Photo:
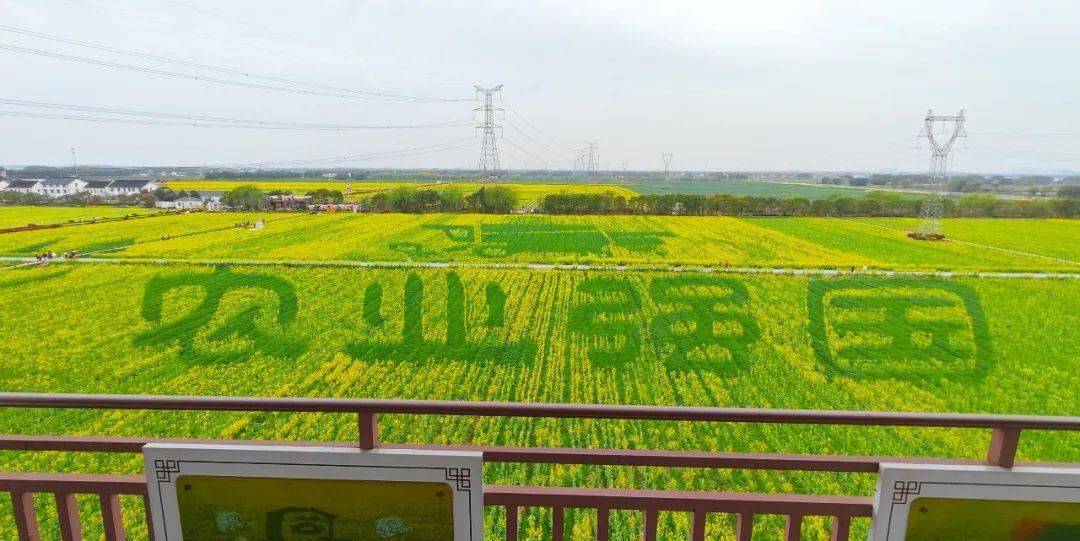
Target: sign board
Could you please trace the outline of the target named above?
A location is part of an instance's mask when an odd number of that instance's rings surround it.
[[[1080,539],[1080,469],[1067,468],[1021,467],[1006,469],[989,466],[964,466],[909,464],[882,464],[874,506],[871,541],[939,541],[962,540],[1001,541],[1059,541]]]
[[[399,449],[375,449],[226,445],[151,444],[144,447],[151,515],[155,538],[160,541],[383,541],[422,539],[436,541],[479,541],[483,538],[482,457],[478,452],[445,452]]]

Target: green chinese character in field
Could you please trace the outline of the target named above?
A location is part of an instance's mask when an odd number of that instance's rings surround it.
[[[641,311],[642,305],[639,293],[630,280],[593,277],[578,284],[577,291],[586,297],[586,301],[573,307],[569,314],[569,327],[572,333],[584,338],[584,343],[591,361],[597,363],[618,363],[635,361],[639,356],[641,345],[641,331],[637,321]]]
[[[723,372],[730,372],[742,367],[748,362],[748,344],[758,339],[760,332],[755,319],[745,310],[750,298],[745,286],[741,281],[716,276],[684,276],[654,279],[650,286],[650,295],[660,311],[650,324],[651,336],[657,355],[673,368],[706,368]]]
[[[298,302],[294,286],[281,278],[262,274],[236,274],[221,266],[212,274],[189,274],[153,277],[146,286],[142,306],[142,315],[154,327],[134,337],[133,344],[141,346],[157,346],[180,343],[182,359],[201,361],[230,361],[246,356],[244,352],[213,353],[200,350],[196,345],[196,339],[215,318],[224,297],[228,292],[246,289],[261,290],[271,293],[278,300],[274,320],[280,329],[289,326],[295,318]],[[305,348],[303,344],[282,338],[279,332],[263,329],[257,322],[261,306],[248,306],[228,317],[213,330],[204,335],[208,342],[223,341],[235,336],[247,339],[255,349],[272,356],[293,357],[301,354]],[[201,303],[181,317],[168,323],[162,323],[162,313],[166,293],[192,287],[202,289],[204,294]]]
[[[407,360],[424,361],[438,359],[473,361],[487,359],[497,362],[518,362],[535,357],[535,344],[527,339],[508,341],[496,334],[490,333],[484,338],[469,340],[469,304],[465,284],[456,272],[446,273],[445,310],[445,341],[440,343],[425,337],[424,314],[425,284],[418,273],[408,273],[402,290],[402,311],[401,337],[398,343],[364,340],[349,343],[346,347],[347,354],[359,359],[403,361]],[[373,329],[382,328],[386,323],[383,313],[384,290],[382,283],[374,282],[365,287],[363,302],[363,321]],[[506,293],[496,282],[489,282],[484,289],[487,312],[482,326],[486,329],[493,330],[504,326]]]
[[[808,289],[809,330],[817,358],[829,373],[862,378],[892,378],[922,381],[979,379],[987,373],[993,361],[986,321],[975,290],[963,284],[943,281],[898,279],[813,280]]]

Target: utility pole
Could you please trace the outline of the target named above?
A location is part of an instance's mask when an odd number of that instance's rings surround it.
[[[599,164],[598,162],[597,143],[592,142],[587,144],[584,150],[585,171],[587,176],[594,177],[598,175]]]
[[[671,179],[670,172],[670,167],[673,157],[673,153],[662,153],[662,159],[664,163],[664,177],[667,181]]]
[[[73,146],[70,150],[71,152],[73,163],[73,176],[78,178],[78,169],[76,153],[76,150]]]
[[[502,84],[486,89],[475,85],[477,100],[483,94],[484,104],[473,111],[482,113],[482,123],[475,128],[482,131],[482,138],[481,153],[478,174],[480,180],[498,180],[501,175],[501,170],[497,144],[498,133],[502,128],[496,124],[496,112],[503,109],[493,106],[493,98],[501,93]]]
[[[958,139],[966,137],[965,123],[966,119],[964,109],[954,116],[934,115],[933,111],[929,110],[924,120],[925,125],[920,135],[928,140],[931,148],[931,158],[929,172],[929,182],[938,193],[930,195],[923,203],[921,214],[922,222],[919,227],[917,238],[942,238],[941,221],[944,213],[943,202],[943,195],[949,176],[950,159],[949,154]]]

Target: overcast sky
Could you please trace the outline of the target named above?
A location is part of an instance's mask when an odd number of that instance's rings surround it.
[[[148,54],[335,87],[441,98],[474,98],[473,85],[503,84],[507,112],[501,148],[504,166],[567,168],[574,148],[597,141],[602,169],[659,169],[662,152],[674,152],[673,170],[926,170],[929,152],[915,143],[928,107],[944,115],[967,109],[969,137],[955,153],[954,170],[992,172],[1080,170],[1080,31],[1080,3],[1069,1],[758,1],[552,1],[170,0],[2,0],[0,25]],[[425,124],[471,119],[474,102],[400,102],[311,95],[215,84],[0,49],[0,98],[175,114],[322,124]],[[358,155],[459,142],[476,136],[472,125],[391,131],[297,131],[101,123],[65,119],[0,116],[0,164],[68,164],[74,146],[82,163],[137,165],[231,164]],[[0,44],[256,85],[275,83],[117,54],[15,33],[0,28]],[[349,165],[376,167],[476,167],[480,143],[468,147],[415,156],[349,161]],[[0,104],[0,112],[117,117],[113,115]]]

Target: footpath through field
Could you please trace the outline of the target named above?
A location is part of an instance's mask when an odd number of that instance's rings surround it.
[[[320,267],[391,269],[466,269],[562,271],[657,272],[716,273],[752,275],[832,276],[921,277],[948,278],[1062,279],[1080,279],[1080,273],[983,271],[975,272],[949,271],[903,271],[864,268],[846,269],[771,267],[739,267],[647,264],[636,265],[573,264],[463,262],[459,261],[372,261],[350,260],[296,260],[131,258],[83,257],[71,259],[56,259],[43,264],[31,257],[0,256],[0,261],[13,263],[9,268],[46,264],[67,264],[71,263],[102,264],[245,266]]]

